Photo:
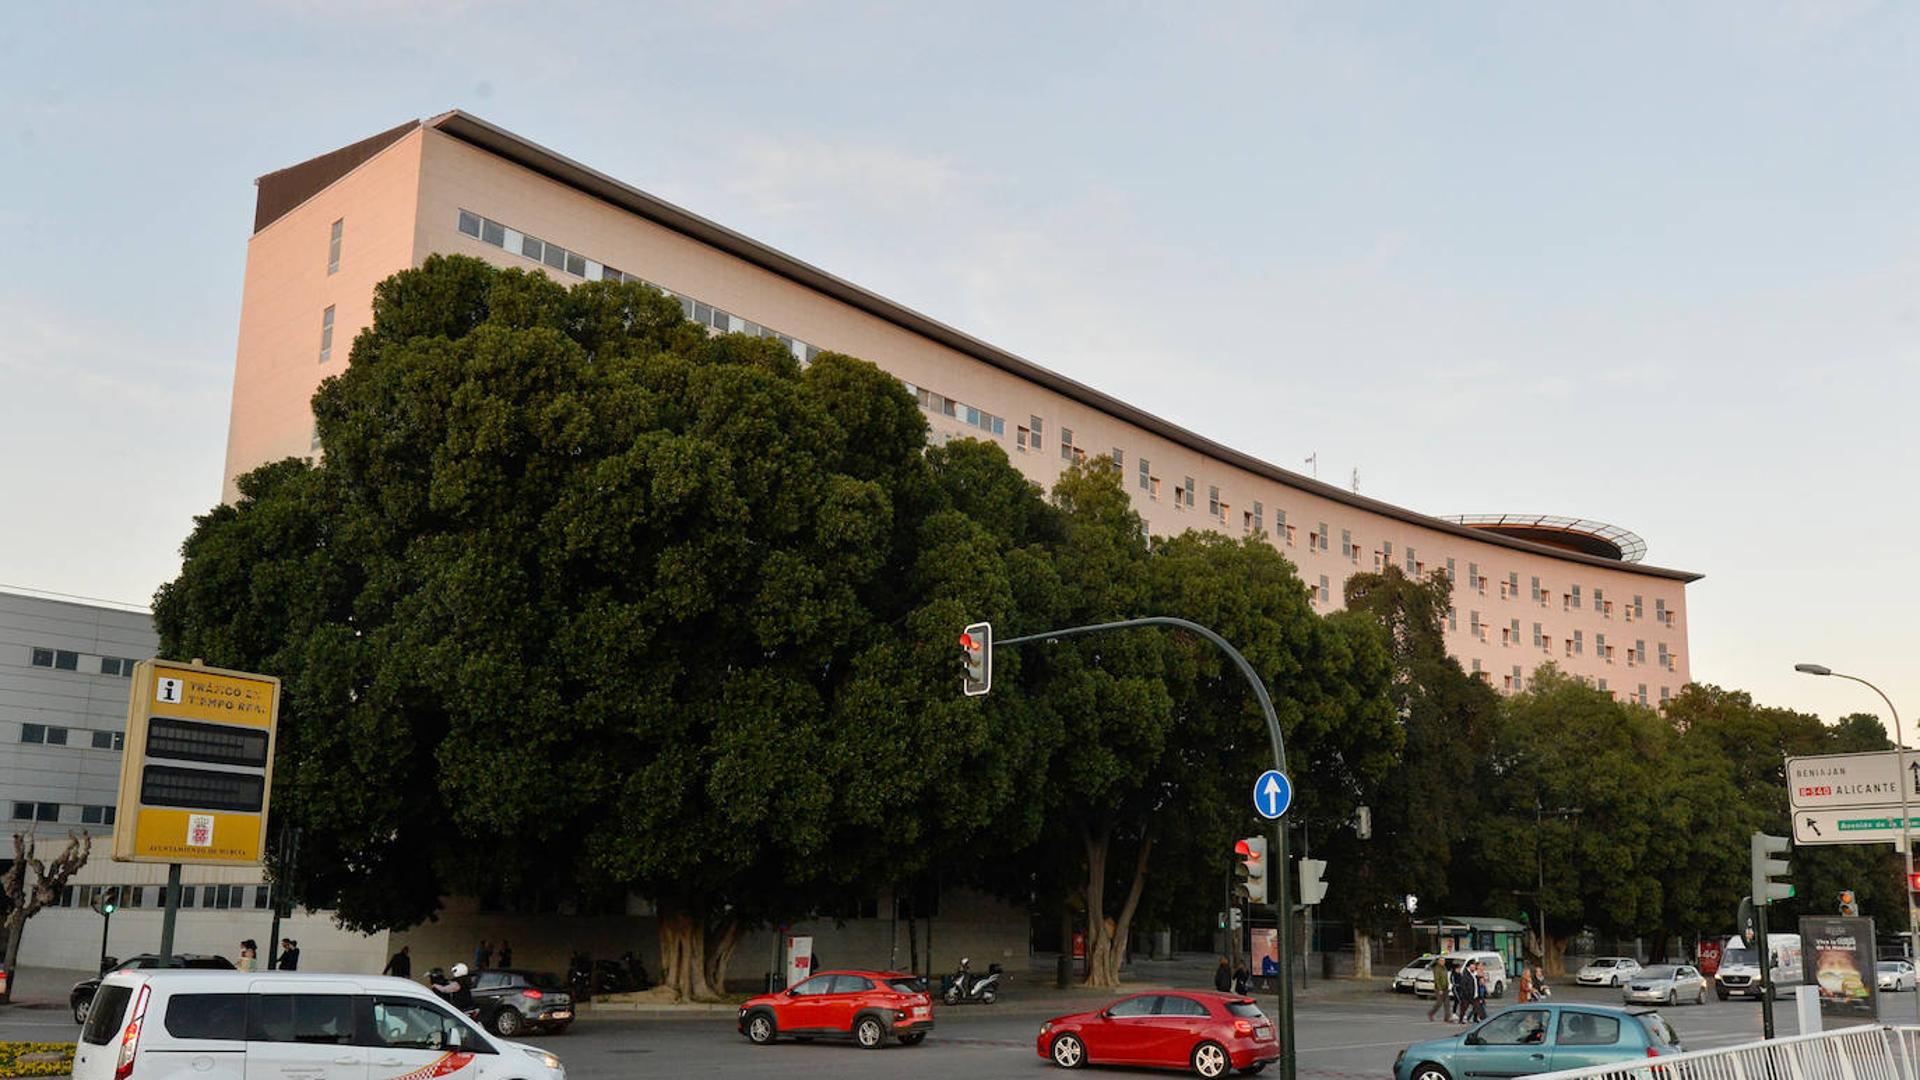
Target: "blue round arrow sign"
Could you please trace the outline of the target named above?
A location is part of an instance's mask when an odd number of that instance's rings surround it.
[[[1253,791],[1253,799],[1256,810],[1262,817],[1271,820],[1280,818],[1290,806],[1293,795],[1292,785],[1285,773],[1270,768],[1256,780]]]

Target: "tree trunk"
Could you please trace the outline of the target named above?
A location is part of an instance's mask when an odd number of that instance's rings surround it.
[[[741,936],[741,926],[737,919],[730,917],[724,919],[716,935],[710,937],[707,943],[704,967],[705,978],[708,986],[724,992],[728,968]],[[714,994],[716,999],[722,995]]]
[[[1354,973],[1356,978],[1367,979],[1372,977],[1371,956],[1371,933],[1365,930],[1356,930],[1354,940]]]
[[[1087,987],[1113,988],[1120,985],[1120,969],[1126,956],[1132,921],[1143,891],[1153,841],[1151,837],[1143,836],[1127,897],[1119,913],[1111,919],[1105,916],[1103,902],[1099,911],[1094,910],[1095,901],[1104,892],[1106,859],[1110,848],[1111,836],[1109,831],[1098,843],[1089,845],[1089,930]],[[1098,877],[1092,872],[1097,865],[1100,871]]]
[[[0,990],[0,1004],[9,1004],[17,981],[18,969],[17,957],[23,934],[25,919],[22,914],[23,909],[17,905],[9,914],[5,923],[7,932],[4,968],[6,975],[4,990]]]
[[[1565,976],[1564,953],[1571,938],[1548,935],[1543,966],[1545,972],[1549,977],[1557,978]]]
[[[662,985],[670,987],[680,1001],[714,1000],[719,997],[708,980],[706,957],[706,938],[699,921],[684,913],[667,914],[663,911],[660,922]]]

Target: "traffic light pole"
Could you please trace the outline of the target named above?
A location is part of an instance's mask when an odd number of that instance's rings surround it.
[[[1149,626],[1167,626],[1187,630],[1205,638],[1228,655],[1253,690],[1267,726],[1275,769],[1286,773],[1285,742],[1268,689],[1243,654],[1213,630],[1189,620],[1156,616],[1073,627],[1000,640],[994,645],[1011,645]],[[1278,874],[1269,869],[1269,879],[1277,878],[1276,904],[1280,958],[1276,1022],[1280,1046],[1281,1080],[1297,1080],[1297,1062],[1294,1040],[1294,1011],[1292,973],[1294,955],[1291,928],[1291,864],[1285,820],[1275,820]]]
[[[168,869],[168,879],[164,895],[164,908],[161,938],[159,949],[159,964],[163,969],[171,961],[180,896],[182,868],[181,864],[171,863]]]
[[[1761,977],[1761,993],[1763,1028],[1763,1039],[1772,1040],[1775,1036],[1774,1009],[1774,988],[1771,975],[1772,957],[1770,948],[1767,912],[1771,904],[1759,901],[1755,906],[1756,932],[1756,947]]]

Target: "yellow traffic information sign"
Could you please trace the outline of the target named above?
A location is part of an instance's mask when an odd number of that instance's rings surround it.
[[[121,772],[113,857],[118,861],[213,865],[259,865],[263,856],[280,685],[276,677],[149,659],[135,666]]]

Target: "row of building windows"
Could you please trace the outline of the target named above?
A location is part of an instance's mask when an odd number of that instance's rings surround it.
[[[1524,689],[1523,665],[1513,665],[1509,674],[1503,676],[1502,689],[1510,693],[1521,693]],[[1610,689],[1607,678],[1577,675],[1581,681],[1620,700],[1622,692]],[[1644,706],[1651,705],[1648,684],[1639,683],[1635,691],[1626,695],[1626,700]],[[1471,660],[1471,675],[1491,685],[1492,676],[1478,658]],[[1664,708],[1671,700],[1671,687],[1660,686],[1657,703]]]
[[[30,666],[77,672],[83,654],[74,651],[39,647],[30,647]],[[129,678],[133,673],[136,661],[129,658],[99,656],[99,674]]]
[[[466,235],[585,279],[634,281],[657,288],[678,299],[689,318],[718,330],[776,336],[806,362],[818,355],[819,349],[583,256],[556,247],[470,211],[459,210],[458,229]],[[1006,434],[1004,418],[922,387],[906,384],[923,409],[1001,438]],[[1410,576],[1423,577],[1427,567],[1409,544],[1396,564],[1393,541],[1384,541],[1373,553],[1374,571],[1400,564]],[[1045,441],[1045,420],[1031,415],[1026,425],[1016,425],[1015,449],[1021,452],[1040,452]],[[1137,459],[1137,486],[1150,499],[1159,500],[1162,485],[1148,458]],[[1277,545],[1294,547],[1297,537],[1284,509],[1275,507],[1272,534]],[[1266,532],[1266,508],[1256,500],[1242,512],[1242,531],[1252,534]],[[1060,429],[1059,457],[1069,463],[1085,460],[1086,450],[1077,443],[1072,428]],[[1216,485],[1209,485],[1208,516],[1226,526],[1233,510]],[[1197,505],[1197,483],[1188,475],[1172,491],[1174,507],[1189,510]],[[1330,525],[1322,521],[1307,537],[1309,550],[1329,552]],[[1362,551],[1350,529],[1342,529],[1342,555],[1358,564]],[[1610,619],[1614,607],[1596,586],[1591,595],[1594,609]],[[1484,594],[1487,582],[1476,563],[1469,563],[1468,586]],[[1584,606],[1579,585],[1563,594],[1563,611]],[[1501,586],[1502,597],[1518,596],[1519,575],[1511,572]],[[1645,616],[1642,598],[1637,595],[1624,615],[1628,622]],[[1664,599],[1655,600],[1655,620],[1672,625]],[[1548,601],[1537,576],[1532,579],[1532,598],[1545,607]],[[1315,597],[1322,604],[1330,602],[1328,581],[1324,576]],[[1125,471],[1125,451],[1116,447],[1109,452],[1114,463]],[[1446,559],[1448,581],[1456,581],[1454,558]]]
[[[62,746],[79,745],[70,743],[71,730],[67,727],[24,722],[21,727],[20,743],[28,744]],[[86,731],[89,747],[93,749],[121,750],[124,744],[124,733],[98,730]]]
[[[56,802],[13,801],[12,806],[12,821],[49,822],[62,821],[65,804]],[[83,824],[112,825],[115,820],[115,807],[110,805],[82,805],[75,807],[78,811],[78,821]]]
[[[182,885],[180,907],[185,908],[266,910],[270,905],[270,887],[266,885],[207,885]],[[68,885],[56,899],[53,907],[90,907],[102,892],[110,893],[120,908],[140,908],[150,904],[155,907],[164,906],[164,886]]]
[[[1577,629],[1557,641],[1564,655],[1570,657],[1587,655],[1585,631]],[[1517,647],[1530,640],[1523,635],[1521,621],[1515,617],[1499,630],[1502,647]],[[1483,619],[1479,610],[1469,610],[1468,635],[1480,641],[1488,641],[1492,622]],[[1545,652],[1552,652],[1557,639],[1538,622],[1532,622],[1530,645]],[[1610,664],[1615,661],[1616,647],[1608,643],[1605,633],[1595,632],[1592,655]],[[1636,639],[1624,656],[1628,667],[1640,666],[1648,663],[1646,639]],[[1664,642],[1657,642],[1658,665],[1665,670],[1677,670],[1677,654]],[[1448,611],[1448,630],[1458,630],[1457,608],[1450,607]]]

